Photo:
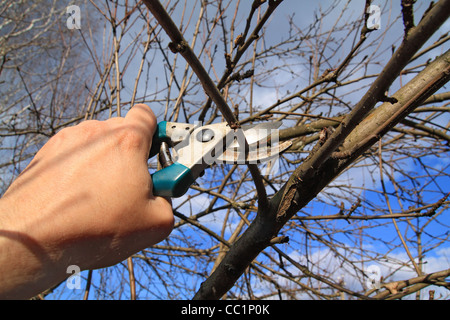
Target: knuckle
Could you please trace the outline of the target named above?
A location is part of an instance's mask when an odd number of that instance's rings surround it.
[[[129,126],[122,126],[116,130],[116,136],[119,143],[124,149],[129,150],[134,150],[142,148],[146,140],[144,135],[142,131],[137,127],[127,125]]]

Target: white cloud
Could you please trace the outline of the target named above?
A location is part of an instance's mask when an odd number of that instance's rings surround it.
[[[372,261],[366,261],[362,265],[360,256],[350,248],[346,249],[338,249],[335,251],[326,248],[315,251],[307,256],[296,250],[289,253],[289,256],[300,264],[307,266],[310,271],[330,279],[335,282],[351,290],[358,292],[364,292],[368,290],[368,282],[371,269],[377,269],[381,277],[381,285],[384,283],[409,279],[417,277],[415,271],[411,268],[408,256],[403,252],[387,254],[385,258]],[[426,258],[423,267],[423,271],[425,274],[448,269],[450,266],[450,246],[436,250],[432,256]],[[435,290],[435,299],[448,299],[450,292],[444,288],[436,286],[429,286],[421,291],[421,299],[428,299],[430,290]],[[325,294],[335,293],[336,289],[327,292],[324,288],[328,286],[313,279],[308,279],[308,286],[316,288],[323,288],[320,291]],[[275,280],[283,286],[293,286],[292,282],[280,276]],[[299,274],[299,270],[285,261],[286,269],[293,274]],[[299,292],[298,299],[311,299],[308,294]],[[415,299],[415,293],[403,298],[406,299]],[[260,286],[259,288],[263,293],[264,287]],[[366,276],[362,274],[362,270],[366,271]]]

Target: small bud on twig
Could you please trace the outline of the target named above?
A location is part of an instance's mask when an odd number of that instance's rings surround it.
[[[237,36],[234,42],[234,48],[235,48],[242,45],[244,42],[244,38],[242,34],[241,34]]]

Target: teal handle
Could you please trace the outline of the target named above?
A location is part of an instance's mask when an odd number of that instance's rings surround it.
[[[157,196],[172,197],[180,197],[186,193],[189,188],[195,180],[191,170],[187,167],[177,162],[152,174],[153,188],[153,194]]]
[[[167,123],[166,121],[162,121],[157,124],[157,128],[153,137],[152,141],[152,145],[150,151],[149,158],[151,158],[159,153],[162,141],[163,142],[165,142],[170,141],[170,137],[167,135],[167,131],[166,126],[167,128]]]

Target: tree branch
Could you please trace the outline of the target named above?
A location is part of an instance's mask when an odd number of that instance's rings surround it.
[[[172,41],[169,47],[174,53],[179,52],[189,64],[199,79],[206,93],[215,103],[232,129],[239,129],[240,125],[234,114],[227,104],[224,98],[191,48],[167,12],[158,0],[143,0],[145,4],[169,36]],[[258,168],[255,164],[248,164],[248,167],[255,183],[259,204],[263,206],[268,206],[268,201],[263,180]],[[248,150],[248,142],[243,138],[244,145],[239,146],[245,150]]]
[[[382,101],[385,94],[393,82],[414,55],[422,46],[447,19],[450,15],[450,0],[440,0],[421,21],[417,27],[412,30],[407,38],[403,40],[400,46],[386,65],[381,73],[363,97],[332,135],[325,143],[319,151],[309,159],[307,166],[316,169],[322,165],[325,161],[344,141],[350,133],[370,112],[378,101]]]
[[[207,95],[214,101],[226,120],[230,125],[231,128],[239,128],[239,123],[223,97],[197,57],[167,12],[158,0],[145,0],[143,1],[153,15],[161,25],[172,41],[169,47],[172,52],[176,52],[181,54],[189,64],[196,74],[200,81]]]
[[[416,1],[417,0],[402,0],[401,2],[403,19],[404,29],[404,34],[405,38],[407,37],[409,32],[414,26],[414,22],[413,5]]]
[[[266,214],[259,214],[242,236],[232,246],[222,262],[213,273],[200,287],[193,299],[217,299],[230,289],[248,266],[258,255],[265,248],[269,245],[272,238],[277,235],[282,226],[297,212],[307,204],[333,179],[356,158],[343,161],[330,156],[384,95],[386,91],[414,54],[448,17],[450,13],[450,0],[444,0],[439,2],[410,34],[407,40],[403,40],[402,44],[364,96],[347,118],[343,121],[334,134],[319,146],[318,150],[302,163],[294,172],[287,183],[274,195],[270,202],[270,206],[266,208],[259,206],[258,211],[264,210]],[[432,85],[433,90],[427,90],[423,92],[419,102],[423,101],[436,91],[439,87]],[[399,118],[391,118],[390,121],[399,121]],[[366,150],[369,146],[365,145],[361,150]],[[373,139],[369,139],[370,143],[374,143]]]
[[[450,275],[450,269],[446,269],[441,271],[432,273],[407,280],[399,281],[383,285],[386,289],[371,298],[378,299],[398,299],[412,293],[425,287],[431,285],[435,282],[440,280],[442,281]]]

